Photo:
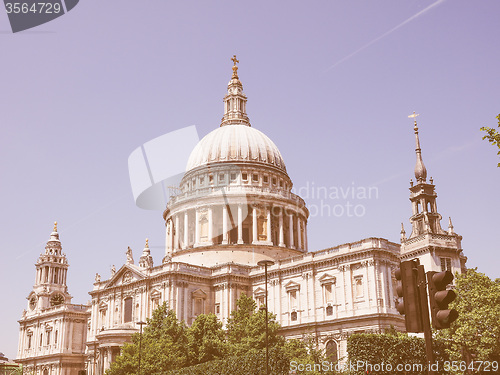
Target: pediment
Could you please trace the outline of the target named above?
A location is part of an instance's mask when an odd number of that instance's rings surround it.
[[[265,289],[261,288],[263,287],[259,287],[255,289],[254,292],[253,291],[255,297],[265,296]]]
[[[327,273],[326,273],[320,277],[319,280],[321,284],[336,284],[336,277],[331,275]]]
[[[161,297],[161,291],[155,288],[151,292],[151,297],[152,299],[156,299]]]
[[[129,284],[133,282],[141,280],[145,278],[145,276],[138,268],[133,265],[125,264],[115,273],[115,275],[110,278],[105,287],[106,288],[124,285]]]
[[[285,288],[287,291],[298,290],[300,289],[300,284],[297,283],[293,281],[289,281],[286,285],[285,283]]]
[[[205,299],[207,298],[207,294],[201,289],[196,289],[196,290],[192,292],[192,297],[195,298],[200,298]]]

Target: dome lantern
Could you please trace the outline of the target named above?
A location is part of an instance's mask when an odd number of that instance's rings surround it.
[[[246,112],[246,106],[247,98],[243,91],[242,83],[240,81],[237,73],[239,60],[238,61],[235,54],[232,59],[233,63],[233,67],[232,68],[233,72],[231,80],[228,85],[228,92],[224,99],[224,115],[221,121],[221,126],[232,125],[243,125],[250,126],[250,122]]]

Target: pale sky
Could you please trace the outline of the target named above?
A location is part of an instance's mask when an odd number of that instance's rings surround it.
[[[410,234],[409,182],[415,165],[415,148],[411,112],[417,111],[424,164],[435,182],[444,230],[451,215],[456,232],[462,235],[467,264],[496,279],[500,257],[496,233],[500,227],[498,194],[500,183],[497,150],[481,139],[480,126],[496,127],[496,116],[500,111],[500,52],[498,48],[500,1],[443,0],[395,0],[251,2],[217,1],[83,1],[68,14],[52,22],[16,35],[11,33],[6,14],[0,16],[1,63],[0,142],[2,266],[0,283],[3,287],[0,348],[10,359],[16,358],[19,320],[34,282],[35,264],[57,219],[62,246],[70,262],[68,285],[74,303],[87,303],[96,271],[106,280],[114,263],[118,269],[125,261],[125,250],[130,246],[137,262],[147,236],[157,265],[164,255],[164,223],[160,211],[146,211],[135,207],[126,162],[131,152],[145,142],[172,131],[195,124],[201,137],[218,127],[223,113],[222,99],[231,75],[231,58],[235,53],[240,61],[239,75],[248,98],[247,111],[253,126],[268,135],[279,147],[297,192],[301,192],[313,213],[308,224],[309,246],[312,251],[376,236],[399,242],[401,221]],[[378,192],[365,199],[328,197],[322,200],[312,197],[313,186],[331,190],[368,189]],[[327,214],[328,207],[362,206],[363,216]]]

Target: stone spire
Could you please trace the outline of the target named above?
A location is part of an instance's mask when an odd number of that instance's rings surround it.
[[[401,242],[407,241],[406,240],[406,233],[404,228],[404,224],[402,222],[401,225],[401,233],[400,231],[401,237]]]
[[[139,266],[142,268],[152,268],[153,266],[153,259],[150,253],[149,242],[147,238],[146,240],[145,247],[139,261]]]
[[[408,239],[428,233],[439,234],[447,234],[441,227],[440,222],[442,217],[438,212],[437,207],[435,186],[431,177],[430,182],[426,182],[427,172],[422,160],[416,117],[419,115],[414,112],[410,117],[414,119],[414,130],[416,142],[416,155],[417,159],[415,169],[415,174],[416,182],[414,185],[412,180],[410,186],[410,200],[412,203],[412,215],[410,219],[412,226],[412,231]],[[402,237],[402,243],[407,240]]]
[[[454,229],[451,218],[450,216],[449,218],[448,233],[449,235],[453,235],[454,233]]]
[[[239,60],[236,59],[236,55],[234,55],[232,59],[233,63],[232,71],[233,69],[232,77],[228,85],[228,92],[224,99],[224,115],[221,121],[221,126],[232,125],[243,125],[250,126],[250,122],[246,112],[246,106],[247,98],[243,91],[243,87],[238,75],[238,66]]]
[[[426,181],[427,171],[423,162],[422,158],[420,145],[418,131],[417,122],[416,117],[420,115],[413,112],[413,114],[407,117],[414,119],[414,128],[416,143],[416,157],[415,176],[417,183]]]

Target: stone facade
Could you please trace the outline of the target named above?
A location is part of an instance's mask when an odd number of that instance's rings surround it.
[[[85,355],[85,368],[88,374],[102,375],[120,352],[121,347],[139,327],[136,323],[146,320],[157,306],[166,301],[180,319],[190,325],[200,313],[214,313],[225,325],[242,292],[253,297],[260,306],[265,302],[265,286],[264,269],[256,264],[263,259],[275,262],[268,269],[268,309],[276,315],[284,336],[295,339],[312,334],[331,360],[346,358],[347,336],[359,332],[381,332],[392,326],[404,331],[404,318],[397,312],[393,270],[402,260],[418,258],[427,270],[450,269],[457,272],[464,269],[466,260],[461,250],[461,237],[452,230],[451,219],[447,233],[441,229],[433,181],[427,182],[415,123],[417,150],[416,185],[410,186],[410,199],[413,209],[412,232],[408,239],[403,227],[401,231],[401,245],[381,238],[370,238],[310,253],[308,246],[307,227],[309,212],[303,199],[292,193],[292,182],[278,148],[267,136],[252,127],[246,112],[246,97],[234,61],[233,72],[224,101],[224,114],[220,127],[203,138],[191,153],[185,173],[176,195],[171,198],[163,214],[166,227],[165,254],[159,265],[154,265],[147,240],[137,265],[130,248],[126,252],[126,262],[117,270],[112,266],[110,279],[104,280],[97,274],[87,312],[81,311],[81,319],[89,319],[84,333],[86,348],[77,351],[80,359]],[[25,354],[28,325],[37,336],[46,322],[36,318],[30,325],[24,317],[21,322],[20,357]],[[70,309],[71,304],[46,310],[44,317],[52,310],[56,317],[60,309]],[[69,319],[59,321],[63,330],[69,327]],[[43,352],[35,352],[30,359],[42,358]],[[37,280],[44,275],[37,265]]]

